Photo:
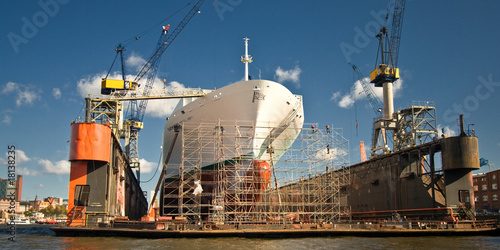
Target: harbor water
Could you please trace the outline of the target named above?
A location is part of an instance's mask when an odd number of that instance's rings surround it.
[[[1,227],[2,238],[1,249],[129,249],[222,249],[226,250],[233,249],[301,249],[315,250],[320,249],[435,249],[500,249],[500,237],[482,236],[458,237],[341,237],[288,238],[284,239],[230,238],[186,238],[164,239],[145,239],[114,237],[56,237],[48,226],[26,227],[18,226],[15,231],[15,243],[8,240],[8,229]]]

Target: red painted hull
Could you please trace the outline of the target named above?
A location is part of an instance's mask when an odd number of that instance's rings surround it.
[[[272,171],[269,163],[263,160],[255,160],[248,164],[250,167],[245,170],[237,170],[234,165],[225,165],[223,171],[218,168],[203,171],[201,177],[201,184],[203,191],[198,200],[201,202],[201,209],[200,213],[203,217],[207,217],[211,215],[215,209],[223,209],[226,211],[233,211],[237,210],[238,212],[251,211],[256,203],[261,201],[262,195],[268,186],[272,175]],[[164,184],[162,215],[177,215],[181,213],[179,210],[180,204],[192,204],[195,199],[191,192],[179,199],[179,187],[180,183],[178,178],[170,180]],[[225,195],[223,202],[217,200],[214,195],[217,188],[223,188]],[[246,171],[245,174],[238,175],[237,172]],[[245,176],[240,179],[236,176]],[[191,182],[188,186],[194,186]],[[218,205],[223,203],[223,207]]]

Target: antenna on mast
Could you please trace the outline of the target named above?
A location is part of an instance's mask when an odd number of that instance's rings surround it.
[[[245,65],[245,73],[244,80],[247,81],[249,80],[248,63],[252,63],[252,56],[248,55],[248,40],[250,40],[250,39],[246,37],[242,39],[245,41],[245,55],[243,56],[241,56],[241,63],[242,61]]]

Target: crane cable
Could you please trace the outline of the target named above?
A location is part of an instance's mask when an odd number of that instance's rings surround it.
[[[142,32],[119,43],[118,47],[125,48],[125,46],[129,44],[134,41],[138,40],[144,35],[148,33],[152,30],[159,25],[160,25],[169,19],[176,15],[192,3],[193,2],[190,2],[185,5],[169,16],[165,18],[159,22],[148,28]],[[113,61],[104,79],[107,79],[115,63],[119,53],[118,49],[117,52]]]
[[[164,152],[160,153],[160,155],[157,165],[155,172],[151,178],[149,180],[145,181],[140,181],[140,183],[146,183],[151,181],[156,175],[157,174],[161,164],[160,165],[162,157],[163,153]]]
[[[165,18],[159,22],[148,28],[142,32],[125,40],[120,43],[125,45],[124,46],[132,42],[133,41],[139,40],[142,36],[150,32],[156,27],[159,25],[163,24],[165,21],[171,18],[179,13],[184,9],[191,4],[193,3],[191,2],[190,2],[185,5],[169,16]]]

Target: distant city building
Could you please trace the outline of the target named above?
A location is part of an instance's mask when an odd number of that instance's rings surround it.
[[[23,180],[23,176],[21,175],[17,175],[16,186],[15,200],[17,201],[21,201]]]
[[[9,199],[0,199],[0,209],[1,217],[3,218],[7,218],[8,211],[11,210],[11,200]],[[20,202],[16,202],[15,205],[15,212],[18,213],[23,212],[22,208],[19,203]]]
[[[67,199],[66,201],[62,198],[51,197],[47,197],[42,200],[38,200],[38,197],[35,197],[35,200],[29,201],[30,205],[34,208],[34,211],[41,211],[39,210],[49,207],[47,206],[52,206],[54,207],[62,205],[66,208],[67,208]]]
[[[7,186],[8,180],[6,179],[0,178],[0,199],[6,199],[7,193]]]
[[[9,185],[9,180],[7,179],[0,178],[0,199],[9,199],[10,197],[8,193]],[[21,175],[17,175],[17,178],[15,184],[15,195],[14,197],[16,201],[20,201],[22,196],[22,190],[23,180],[23,176]]]
[[[480,174],[473,175],[474,191],[474,196],[475,206],[477,210],[486,210],[498,212],[500,208],[500,202],[499,198],[500,194],[499,185],[500,169]]]
[[[31,205],[34,209],[34,211],[38,211],[40,210],[40,206],[41,202],[40,199],[39,201],[36,195],[35,200],[30,201]]]

